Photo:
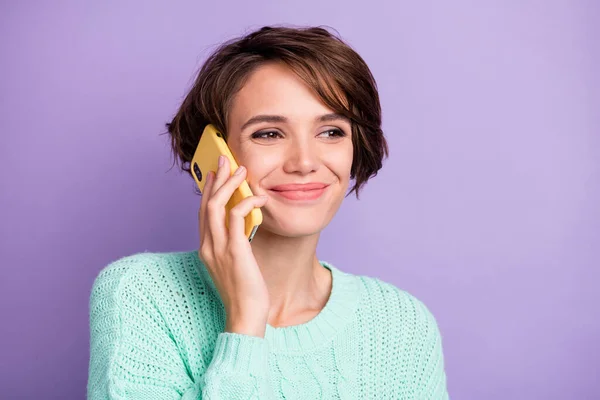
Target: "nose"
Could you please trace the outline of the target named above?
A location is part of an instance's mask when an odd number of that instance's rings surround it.
[[[317,171],[319,167],[320,163],[319,149],[314,140],[306,139],[299,139],[290,142],[285,154],[284,171],[287,173],[295,173],[305,175]],[[310,138],[310,135],[305,136]]]

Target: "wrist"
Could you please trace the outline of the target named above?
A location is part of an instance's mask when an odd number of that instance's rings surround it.
[[[253,324],[236,322],[234,321],[231,322],[227,321],[225,328],[225,332],[232,333],[240,334],[259,337],[264,338],[266,330],[266,323],[262,324],[258,324],[254,323]]]

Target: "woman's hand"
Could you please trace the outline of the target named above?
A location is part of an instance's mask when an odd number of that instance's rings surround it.
[[[246,169],[242,166],[231,176],[229,160],[220,155],[218,173],[209,172],[202,196],[199,213],[200,245],[199,256],[207,268],[218,290],[225,307],[226,315],[226,332],[230,332],[264,337],[269,309],[269,297],[266,285],[245,233],[245,217],[253,208],[263,206],[266,202],[266,196],[254,196],[247,198],[230,210],[228,230],[225,224],[226,211],[225,206],[234,192],[245,179]]]

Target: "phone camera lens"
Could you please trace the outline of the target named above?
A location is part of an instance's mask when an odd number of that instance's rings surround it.
[[[222,138],[222,134],[219,132],[217,132],[217,136]]]
[[[194,172],[198,180],[198,181],[202,181],[202,174],[197,164],[198,163],[194,163],[193,170],[194,168]]]

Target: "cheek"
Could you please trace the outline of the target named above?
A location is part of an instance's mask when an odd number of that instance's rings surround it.
[[[264,194],[260,189],[260,181],[280,165],[280,157],[272,154],[271,155],[263,153],[259,154],[253,153],[248,153],[242,158],[240,158],[240,162],[248,169],[246,180],[250,186],[254,194]]]
[[[342,180],[349,180],[350,177],[353,159],[353,150],[351,146],[348,147],[336,149],[336,151],[330,153],[327,158],[329,166],[334,173]]]

